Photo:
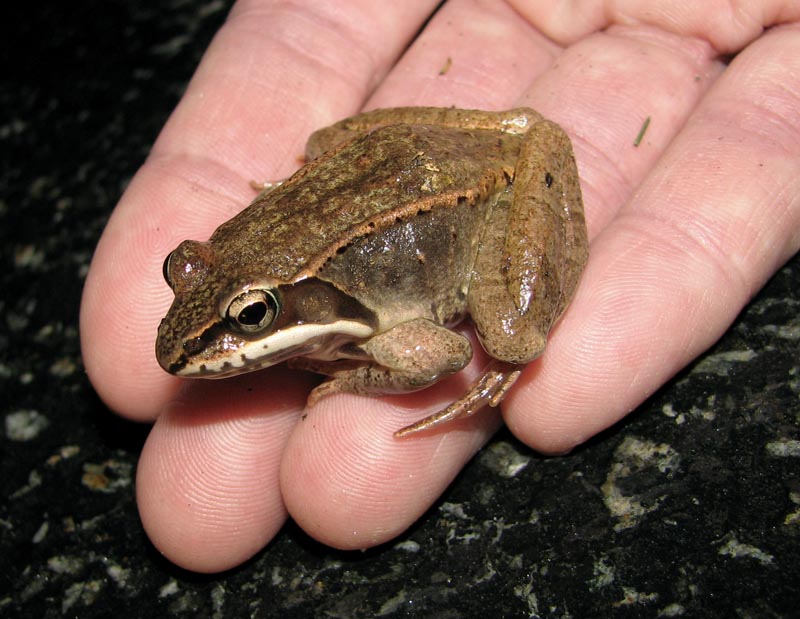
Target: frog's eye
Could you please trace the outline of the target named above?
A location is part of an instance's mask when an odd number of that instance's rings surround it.
[[[188,240],[183,242],[167,256],[162,265],[162,274],[165,280],[176,294],[198,286],[206,276],[214,262],[214,255],[209,243],[202,243]]]
[[[162,266],[162,273],[163,277],[167,284],[171,287],[173,286],[170,276],[170,262],[173,256],[174,252],[171,252],[165,259]]]
[[[236,296],[227,308],[227,318],[233,322],[239,329],[245,332],[256,332],[262,330],[270,325],[276,317],[279,308],[276,296],[269,290],[253,289]]]

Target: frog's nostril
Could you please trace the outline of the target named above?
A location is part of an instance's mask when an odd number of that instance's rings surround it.
[[[185,353],[189,356],[193,356],[199,353],[205,349],[205,343],[201,337],[196,337],[188,340],[184,342],[183,347]]]

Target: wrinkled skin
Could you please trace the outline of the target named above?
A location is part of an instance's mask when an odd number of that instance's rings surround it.
[[[153,542],[170,560],[193,571],[220,571],[244,561],[270,541],[289,514],[313,537],[338,548],[366,548],[392,539],[420,516],[500,424],[499,412],[492,411],[457,422],[452,428],[407,440],[395,440],[391,431],[436,409],[462,390],[470,376],[457,376],[419,394],[377,399],[336,394],[302,415],[310,380],[305,374],[278,369],[219,382],[187,383],[162,372],[152,354],[156,328],[173,296],[160,275],[163,257],[183,238],[203,238],[253,196],[248,180],[285,178],[295,167],[309,132],[362,109],[403,105],[437,105],[499,109],[525,104],[558,122],[572,138],[581,178],[593,256],[568,313],[552,333],[545,356],[527,368],[502,405],[502,416],[514,435],[544,453],[566,452],[624,416],[722,334],[746,302],[800,246],[800,22],[800,4],[789,0],[736,3],[660,2],[656,12],[652,2],[447,2],[410,47],[406,47],[438,1],[390,4],[351,0],[322,18],[300,13],[329,10],[312,3],[289,9],[268,0],[241,0],[213,42],[186,93],[109,221],[89,272],[82,310],[82,342],[86,369],[104,402],[125,418],[156,421],[141,457],[136,485],[142,521]],[[631,144],[647,116],[653,120],[638,149]],[[470,367],[474,377],[484,361],[478,357]]]

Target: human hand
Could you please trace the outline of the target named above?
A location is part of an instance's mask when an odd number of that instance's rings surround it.
[[[695,3],[631,2],[618,12],[601,3],[499,2],[494,4],[449,0],[406,49],[438,1],[388,4],[364,1],[283,9],[265,0],[240,0],[208,51],[184,97],[116,209],[97,248],[84,292],[81,327],[85,365],[96,389],[109,406],[130,419],[156,420],[141,457],[136,486],[143,524],[154,543],[170,560],[195,571],[218,571],[240,563],[266,545],[290,514],[311,536],[338,548],[366,548],[392,539],[420,517],[498,426],[498,413],[490,410],[435,432],[397,441],[392,432],[448,404],[480,370],[480,358],[465,372],[420,393],[395,398],[329,397],[303,414],[309,376],[276,368],[223,381],[183,381],[163,373],[154,357],[155,331],[173,296],[160,274],[163,259],[182,239],[203,239],[251,199],[250,179],[284,178],[295,168],[309,132],[364,108],[427,105],[504,109],[525,104],[562,125],[571,136],[580,172],[592,247],[590,260],[571,306],[552,333],[545,355],[527,368],[502,405],[504,419],[517,438],[546,453],[566,451],[619,420],[722,334],[749,298],[800,245],[800,6],[794,2],[751,2],[749,15]],[[647,117],[653,119],[639,147],[632,143]],[[739,52],[729,67],[720,58]]]

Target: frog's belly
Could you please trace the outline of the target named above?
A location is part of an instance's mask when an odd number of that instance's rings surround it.
[[[450,325],[460,321],[465,315],[469,283],[478,247],[478,233],[485,220],[487,206],[483,204],[461,205],[450,208],[441,207],[415,216],[413,220],[395,225],[384,231],[356,241],[320,272],[319,278],[331,282],[375,312],[382,330],[414,318],[426,318],[439,324]]]

